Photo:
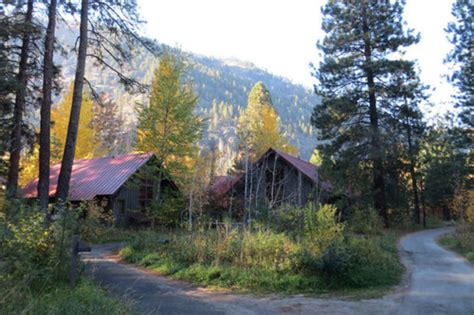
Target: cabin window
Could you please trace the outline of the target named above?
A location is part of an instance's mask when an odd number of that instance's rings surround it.
[[[141,208],[149,207],[153,199],[153,191],[154,189],[153,184],[153,180],[149,178],[144,178],[141,183],[139,191],[139,203]]]

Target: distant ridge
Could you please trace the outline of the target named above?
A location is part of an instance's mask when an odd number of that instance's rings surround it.
[[[221,168],[228,167],[229,161],[233,159],[236,152],[238,142],[235,135],[236,119],[239,115],[242,108],[246,106],[248,93],[256,82],[262,81],[270,91],[274,105],[281,118],[283,131],[294,145],[298,147],[302,158],[308,160],[313,150],[316,140],[314,127],[309,123],[313,107],[321,102],[312,91],[285,78],[270,73],[259,68],[253,63],[231,58],[220,59],[187,52],[183,52],[188,59],[190,64],[189,78],[193,83],[199,98],[198,113],[207,118],[208,122],[204,133],[203,146],[212,143],[218,147],[224,155],[223,160],[227,161]],[[147,103],[147,96],[128,95],[119,84],[114,74],[107,71],[97,71],[96,67],[87,66],[86,76],[99,91],[107,92],[119,105],[122,115],[128,122],[129,134],[133,134],[135,115],[135,103]],[[154,70],[158,64],[158,60],[145,51],[141,51],[128,67],[129,74],[137,80],[147,84],[151,83]],[[67,59],[59,60],[62,65],[64,80],[72,80],[75,64],[74,55]],[[70,40],[75,37],[71,31],[61,30],[57,36],[62,40]]]

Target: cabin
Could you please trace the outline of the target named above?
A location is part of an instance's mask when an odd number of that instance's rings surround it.
[[[317,166],[294,156],[276,149],[271,148],[255,162],[250,165],[248,172],[237,176],[227,176],[217,179],[210,188],[210,193],[223,209],[236,214],[243,208],[245,204],[249,207],[256,209],[266,208],[270,209],[275,208],[283,204],[288,204],[298,206],[303,206],[311,201],[317,202],[321,200],[329,189],[329,184],[320,180]]]
[[[142,154],[132,154],[75,160],[72,171],[68,201],[74,204],[90,201],[97,201],[102,206],[113,213],[116,224],[142,223],[147,221],[145,212],[154,200],[157,189],[157,176],[159,168],[156,158],[152,152]],[[50,181],[49,192],[50,202],[54,202],[57,184],[61,165],[57,164],[50,169]],[[26,185],[19,193],[19,198],[32,199],[37,198],[37,178]],[[162,180],[162,191],[180,193],[175,183],[169,179]]]

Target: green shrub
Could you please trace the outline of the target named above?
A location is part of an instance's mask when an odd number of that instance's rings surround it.
[[[286,270],[291,268],[291,262],[289,258],[293,254],[298,250],[298,246],[282,233],[277,234],[269,230],[259,231],[253,233],[248,231],[244,233],[242,245],[241,262],[244,266],[257,266],[269,270]]]
[[[397,255],[385,250],[380,240],[375,239],[357,238],[349,239],[349,245],[350,259],[348,271],[343,278],[339,279],[345,286],[357,287],[384,286],[399,282],[403,268],[398,259]]]
[[[296,207],[292,205],[284,204],[268,213],[268,221],[271,227],[275,230],[279,232],[283,232],[294,236],[302,233],[304,225],[304,212],[300,207]]]
[[[2,251],[0,254],[0,260],[2,263],[0,266],[0,284],[6,287],[19,283],[23,284],[25,288],[38,289],[42,289],[51,285],[57,280],[55,278],[63,276],[64,265],[67,264],[68,253],[64,251],[61,254],[61,248],[58,238],[62,235],[60,226],[56,225],[45,227],[44,220],[44,216],[40,213],[34,212],[24,216],[16,221],[7,222],[2,244]],[[63,249],[67,244],[67,240],[63,240]]]
[[[365,209],[355,209],[353,213],[349,222],[349,226],[351,231],[355,233],[371,235],[371,234],[376,235],[380,235],[382,231],[383,227],[383,223],[379,215],[375,209],[371,208]]]
[[[1,211],[0,220],[0,314],[98,314],[110,312],[120,314],[129,313],[125,310],[122,311],[120,304],[116,301],[107,297],[105,293],[87,281],[81,282],[77,288],[71,289],[68,284],[68,278],[71,249],[70,239],[79,229],[77,222],[79,215],[76,209],[58,208],[59,219],[51,223],[47,226],[44,221],[44,214],[36,208],[23,202],[7,203]]]
[[[331,205],[322,205],[317,208],[310,205],[302,209],[304,213],[304,245],[317,256],[321,256],[329,247],[336,246],[344,240],[344,235],[345,225],[339,221],[337,214],[337,209]]]
[[[227,235],[222,241],[217,244],[216,250],[217,254],[216,258],[218,263],[231,264],[236,262],[236,259],[241,257],[242,253],[243,244],[243,240],[242,233],[237,230],[234,230]]]
[[[256,225],[251,229],[233,230],[229,228],[201,229],[193,232],[178,230],[168,234],[147,231],[139,232],[121,252],[123,258],[176,278],[189,280],[201,284],[270,292],[289,292],[294,293],[317,292],[331,288],[354,288],[369,287],[393,284],[397,282],[402,270],[397,256],[396,239],[392,237],[373,235],[367,238],[353,236],[345,233],[345,225],[339,219],[333,206],[324,205],[319,207],[308,206],[300,210],[303,220],[303,225],[297,233],[276,232],[272,229]]]

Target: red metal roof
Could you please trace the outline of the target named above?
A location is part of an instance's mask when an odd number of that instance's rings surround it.
[[[75,160],[73,166],[70,184],[69,201],[92,200],[95,196],[106,195],[112,195],[143,165],[154,155],[151,153],[143,154],[131,154],[98,158]],[[50,168],[50,177],[49,196],[54,197],[56,192],[57,182],[61,165],[58,164]],[[19,198],[37,198],[37,187],[38,179],[35,179],[24,187],[19,194]]]
[[[298,158],[282,151],[271,148],[272,149],[269,149],[274,151],[285,160],[290,164],[292,165],[304,174],[311,180],[315,183],[319,182],[318,181],[318,166],[311,163]]]
[[[218,196],[223,195],[228,192],[229,189],[236,183],[237,183],[240,178],[240,176],[234,176],[228,175],[230,176],[217,176],[212,183],[209,189],[209,192],[214,196]]]

